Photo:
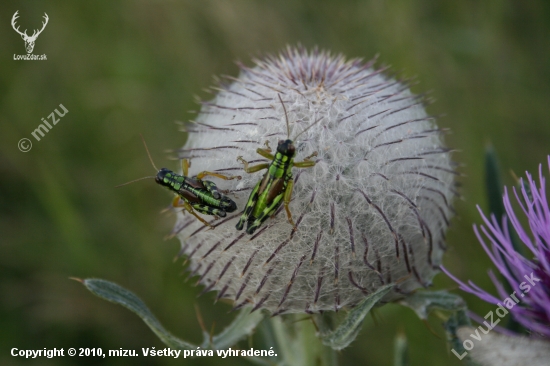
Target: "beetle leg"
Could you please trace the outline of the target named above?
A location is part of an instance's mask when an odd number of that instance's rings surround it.
[[[221,198],[221,194],[219,192],[215,183],[207,180],[203,180],[202,183],[207,190],[209,192],[210,192],[215,199],[219,199]]]
[[[312,167],[316,165],[316,163],[315,161],[307,160],[306,161],[296,162],[294,162],[294,167],[301,168],[308,168]]]
[[[190,161],[187,159],[182,159],[181,163],[182,165],[182,175],[187,177],[188,175],[188,170],[190,166]]]
[[[318,156],[318,152],[316,151],[314,152],[303,160],[307,160],[305,161],[309,160],[314,157]]]
[[[247,202],[242,214],[237,224],[236,225],[236,229],[241,231],[244,226],[245,222],[247,222],[256,204],[258,197],[258,190],[260,186],[261,182],[262,181],[258,181],[258,182],[251,193],[248,201]]]
[[[179,203],[180,199],[180,196],[176,195],[172,201],[172,203],[167,207],[161,210],[160,213],[163,213],[169,211],[172,207],[172,209],[182,207]]]
[[[314,152],[314,153],[304,159],[304,161],[298,162],[294,162],[294,166],[300,168],[306,168],[314,166],[316,163],[315,161],[309,160],[312,158],[316,156],[317,156],[317,152]]]
[[[266,149],[258,148],[256,151],[258,154],[270,160],[274,160],[275,156],[271,154],[271,150],[270,148]]]
[[[257,228],[261,226],[269,217],[273,217],[277,212],[285,193],[282,192],[276,196],[273,200],[270,205],[264,208],[264,209],[258,217],[255,217],[255,220],[253,222],[249,222],[247,228],[246,232],[249,234],[253,234]]]
[[[243,178],[240,176],[233,176],[231,177],[217,173],[213,172],[205,171],[203,171],[196,176],[197,179],[202,180],[203,177],[208,176],[212,176],[220,178],[226,180],[231,180],[235,179],[239,180]]]
[[[291,200],[294,182],[291,179],[288,183],[284,193],[284,207],[286,211],[288,222],[292,225],[294,229],[292,230],[297,230],[296,226],[293,221],[291,211],[290,213],[289,204]]]
[[[176,195],[172,201],[172,206],[175,208],[182,207],[182,204],[178,203],[180,202],[180,196]]]
[[[269,164],[268,163],[260,164],[253,166],[249,167],[249,163],[245,160],[244,160],[242,156],[240,156],[236,159],[239,161],[243,163],[245,172],[250,173],[252,173],[263,169],[267,169],[269,166]]]
[[[213,207],[209,206],[199,203],[194,203],[190,205],[193,209],[203,214],[207,215],[211,215],[215,216],[224,217],[226,216],[226,212],[218,208]]]
[[[173,201],[172,204],[173,207],[182,207],[187,211],[194,216],[206,226],[213,228],[213,226],[199,216],[197,214],[190,203],[184,200],[180,203],[180,197],[176,196]],[[197,209],[200,213],[205,213],[202,209]]]

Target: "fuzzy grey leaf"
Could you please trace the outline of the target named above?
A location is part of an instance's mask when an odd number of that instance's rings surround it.
[[[351,311],[349,313],[344,321],[333,331],[327,334],[321,335],[324,344],[333,348],[333,349],[340,350],[348,346],[356,337],[362,325],[364,319],[373,306],[377,304],[381,298],[389,292],[396,284],[390,284],[379,288],[377,291],[369,295],[356,307]]]
[[[172,349],[189,350],[197,347],[179,339],[166,330],[158,320],[151,312],[142,300],[128,290],[112,282],[99,279],[86,279],[81,281],[87,289],[97,296],[114,303],[120,304],[138,315],[160,339],[165,344]]]
[[[429,314],[432,310],[437,309],[453,312],[466,309],[466,305],[464,301],[460,296],[449,293],[445,291],[419,291],[411,295],[400,301],[402,305],[409,307],[415,311],[415,312],[421,319],[426,320]]]
[[[242,310],[229,326],[224,329],[221,333],[212,338],[212,345],[207,338],[203,344],[203,348],[207,348],[210,346],[214,349],[225,349],[235,345],[238,341],[252,333],[258,324],[264,319],[265,315],[264,313],[259,311],[251,313],[251,308],[247,307]]]

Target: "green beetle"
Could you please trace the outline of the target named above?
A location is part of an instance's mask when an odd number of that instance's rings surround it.
[[[255,151],[260,155],[270,160],[270,163],[265,163],[252,166],[240,156],[236,159],[243,163],[245,172],[250,173],[256,172],[260,170],[267,169],[261,180],[256,184],[249,197],[243,212],[236,226],[236,230],[242,230],[246,222],[247,225],[246,234],[253,234],[267,219],[275,214],[281,204],[284,204],[288,220],[291,225],[296,229],[289,207],[290,202],[294,185],[292,171],[292,167],[303,168],[309,168],[315,166],[316,162],[309,159],[317,156],[317,151],[299,162],[294,162],[296,150],[293,141],[289,138],[290,130],[287,111],[285,106],[279,94],[278,96],[284,110],[287,127],[287,139],[279,141],[275,155],[272,155],[268,142],[266,141],[266,149],[259,148]],[[320,119],[314,122],[295,137],[295,139],[314,125],[322,119]]]
[[[217,173],[204,171],[193,177],[188,177],[188,169],[190,165],[187,159],[182,159],[182,171],[183,175],[178,174],[166,168],[158,169],[155,165],[148,150],[143,137],[142,138],[143,142],[150,160],[157,173],[155,177],[145,177],[117,186],[118,187],[129,184],[141,179],[154,178],[157,184],[165,187],[176,194],[172,203],[172,207],[182,207],[205,225],[214,228],[208,222],[198,215],[195,211],[199,212],[206,215],[225,217],[227,213],[234,212],[237,208],[236,203],[226,196],[220,193],[215,183],[202,179],[207,176],[212,176],[227,180],[237,179],[239,180],[243,177],[239,176],[230,177]]]

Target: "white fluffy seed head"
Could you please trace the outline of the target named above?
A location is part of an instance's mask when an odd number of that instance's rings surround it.
[[[218,290],[218,298],[233,299],[236,308],[247,305],[266,309],[276,314],[287,312],[316,312],[354,306],[381,285],[399,281],[399,286],[384,299],[388,301],[398,298],[420,286],[428,286],[440,263],[444,248],[444,237],[452,212],[454,169],[448,149],[442,144],[441,131],[425,111],[420,97],[412,95],[406,85],[383,75],[383,69],[373,69],[374,62],[364,63],[323,52],[289,48],[279,56],[256,60],[254,68],[242,67],[240,76],[217,88],[218,93],[212,101],[205,102],[195,123],[188,126],[189,140],[180,153],[180,158],[191,159],[190,176],[203,171],[212,171],[227,175],[242,175],[242,180],[224,180],[208,177],[237,204],[238,210],[216,221],[212,216],[200,215],[216,227],[210,230],[189,213],[180,212],[174,231],[182,241],[181,254],[189,257],[191,274],[198,276],[206,291]],[[283,206],[252,235],[236,230],[235,226],[254,186],[267,170],[247,174],[236,156],[241,156],[253,165],[270,162],[256,152],[267,140],[274,151],[278,141],[287,137],[293,140],[296,147],[295,161],[300,161],[317,151],[316,166],[307,168],[292,167],[294,189],[289,207],[298,230],[292,231]],[[279,95],[288,113],[290,132],[288,137],[284,110]]]

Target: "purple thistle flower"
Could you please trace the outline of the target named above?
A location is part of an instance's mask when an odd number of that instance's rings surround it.
[[[489,220],[477,206],[485,225],[474,226],[474,230],[478,239],[486,252],[516,294],[519,301],[517,306],[511,306],[509,310],[516,320],[527,329],[542,336],[550,338],[550,210],[545,189],[545,179],[542,173],[542,165],[539,165],[539,187],[530,174],[526,172],[527,184],[521,179],[521,189],[519,193],[513,188],[514,194],[521,209],[527,218],[530,233],[522,226],[512,206],[506,186],[503,200],[506,212],[500,224],[492,213]],[[465,284],[449,273],[446,269],[442,268],[444,272],[460,285],[459,288],[495,305],[504,301],[480,288],[471,281]],[[527,248],[533,258],[528,259],[514,249],[508,227],[508,219],[519,238]],[[504,299],[510,296],[491,270],[489,275],[497,290],[499,296]],[[548,165],[550,170],[550,156],[548,156]],[[491,246],[487,245],[486,240],[490,240]]]

